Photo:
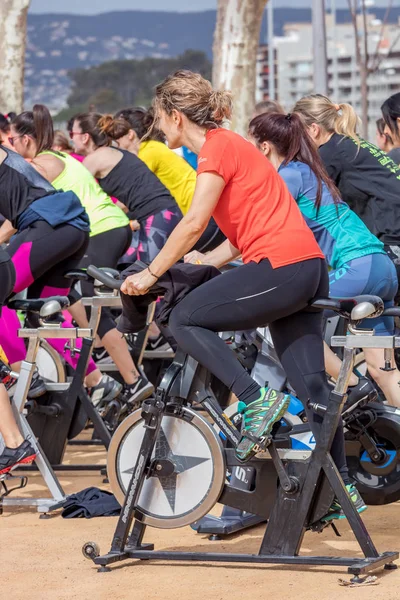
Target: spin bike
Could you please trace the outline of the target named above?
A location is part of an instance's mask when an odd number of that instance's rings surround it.
[[[29,421],[26,408],[26,401],[36,363],[36,359],[41,339],[60,338],[67,339],[72,344],[77,338],[82,339],[83,347],[80,359],[85,360],[84,348],[92,334],[91,329],[61,329],[58,314],[69,306],[69,300],[65,297],[58,296],[44,299],[14,300],[8,304],[14,310],[28,310],[38,316],[41,327],[19,330],[19,336],[28,340],[28,346],[26,358],[22,362],[20,374],[12,374],[17,380],[12,402],[17,423],[24,437],[28,438],[37,455],[35,463],[51,495],[51,498],[22,498],[8,497],[11,492],[26,486],[27,478],[22,476],[6,474],[0,478],[0,514],[5,506],[31,506],[36,507],[38,512],[46,514],[63,506],[66,496],[54,472],[46,452],[42,449],[40,435],[38,440]],[[55,444],[62,435],[60,428],[63,420],[56,417],[71,409],[68,403],[68,393],[74,394],[76,400],[78,390],[73,389],[80,383],[76,380],[70,384],[49,384],[48,390],[59,394],[59,402],[48,406],[44,405],[36,408],[44,416],[51,416],[55,423],[52,438]],[[96,411],[89,401],[87,408],[90,417],[96,419]],[[14,484],[19,480],[19,485]],[[11,489],[10,483],[14,485]]]
[[[379,554],[351,500],[330,454],[330,449],[346,397],[346,391],[353,364],[354,350],[344,339],[344,359],[339,377],[327,408],[314,402],[310,407],[323,417],[321,434],[313,451],[279,449],[272,438],[259,440],[258,455],[244,464],[255,469],[255,484],[252,490],[238,490],[226,483],[226,471],[242,464],[236,457],[234,449],[240,438],[240,433],[223,414],[209,385],[210,374],[188,355],[179,351],[157,390],[155,397],[144,402],[141,411],[136,411],[123,422],[114,435],[109,451],[109,475],[112,488],[117,498],[121,498],[120,486],[124,489],[125,497],[109,553],[101,556],[95,542],[87,542],[82,552],[104,571],[109,569],[108,565],[128,559],[154,560],[232,562],[344,566],[356,576],[382,566],[396,568],[393,563],[399,556],[398,551]],[[206,514],[217,502],[257,514],[269,520],[258,555],[250,554],[155,551],[152,544],[142,543],[147,525],[167,529],[189,525]],[[320,531],[328,525],[323,521],[336,495],[363,552],[364,558],[298,556],[306,529]],[[312,304],[319,309],[332,308],[349,318],[352,328],[360,320],[382,314],[383,308],[382,299],[372,296],[365,296],[353,299],[320,299]],[[224,447],[214,427],[191,406],[198,402],[230,441],[234,448]],[[372,340],[371,336],[366,333],[359,338],[363,346]],[[112,474],[112,462],[119,464]],[[121,282],[114,282],[116,288]]]

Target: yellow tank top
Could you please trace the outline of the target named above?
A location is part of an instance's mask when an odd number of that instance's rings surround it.
[[[191,204],[196,183],[196,172],[186,161],[171,150],[162,142],[150,140],[141,143],[138,156],[160,180],[169,191],[176,201],[183,214],[186,214]]]
[[[89,218],[91,231],[90,236],[95,236],[101,233],[125,226],[129,224],[129,219],[120,208],[113,203],[111,199],[102,189],[96,180],[88,170],[77,160],[65,153],[45,151],[40,154],[50,154],[57,157],[64,163],[65,167],[61,174],[51,183],[56,190],[73,191],[78,197],[85,208]]]

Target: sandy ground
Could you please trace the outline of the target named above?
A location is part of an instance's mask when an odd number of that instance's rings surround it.
[[[110,573],[98,573],[96,567],[82,556],[81,548],[84,542],[91,540],[98,542],[103,553],[108,551],[117,518],[98,518],[90,520],[65,520],[57,513],[47,520],[40,520],[37,513],[28,509],[10,509],[0,517],[0,562],[2,569],[0,600],[206,600],[235,600],[264,598],[270,600],[339,600],[352,598],[358,600],[400,600],[400,571],[378,571],[379,585],[359,588],[339,587],[338,578],[350,579],[344,570],[325,567],[303,569],[264,565],[189,564],[130,561],[114,567]],[[156,549],[179,549],[242,552],[257,552],[263,530],[259,527],[223,542],[211,542],[187,528],[167,531],[148,529],[146,540],[156,543]],[[382,507],[372,507],[365,514],[365,522],[379,551],[400,549],[400,503]],[[339,527],[342,537],[337,539],[330,528],[321,534],[306,534],[302,549],[302,554],[343,555],[361,556],[348,526],[342,522]],[[92,485],[107,489],[98,473],[61,474],[60,480],[67,493],[73,493]],[[40,475],[31,474],[23,496],[44,496],[44,489]],[[68,459],[77,462],[88,459],[87,450],[74,446],[68,453]],[[105,453],[97,448],[89,454],[92,461],[105,462]]]

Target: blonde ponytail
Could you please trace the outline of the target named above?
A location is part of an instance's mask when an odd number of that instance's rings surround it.
[[[354,110],[352,106],[346,103],[339,104],[339,109],[340,113],[337,118],[334,125],[335,129],[335,133],[349,137],[355,139],[360,144],[360,140],[357,131],[357,130],[361,122],[359,118]]]
[[[357,130],[361,122],[351,105],[346,103],[336,104],[325,96],[318,94],[302,97],[295,105],[294,112],[301,114],[306,125],[310,126],[314,123],[325,129],[329,133],[336,133],[354,139],[359,146],[361,141],[358,135]]]

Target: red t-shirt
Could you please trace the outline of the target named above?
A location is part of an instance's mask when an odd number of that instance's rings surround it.
[[[288,190],[285,183],[265,156],[248,141],[238,134],[222,128],[207,132],[206,141],[199,154],[197,173],[215,172],[222,176],[226,184],[213,214],[215,220],[222,231],[232,244],[241,251],[243,262],[258,261],[268,258],[273,268],[279,267],[318,257],[324,258],[312,232],[307,225],[295,201]]]

